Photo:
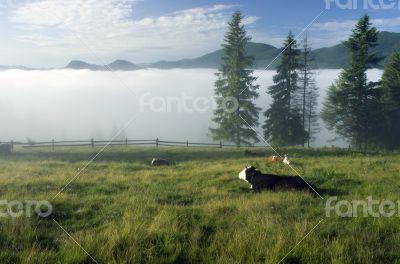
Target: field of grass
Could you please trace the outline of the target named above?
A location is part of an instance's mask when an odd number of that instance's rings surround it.
[[[0,157],[0,200],[49,200],[54,207],[53,213],[47,218],[32,217],[0,218],[0,263],[176,263],[279,263],[334,263],[400,263],[400,223],[399,216],[374,218],[370,217],[343,218],[336,216],[326,217],[324,208],[327,199],[332,196],[348,200],[364,200],[369,196],[379,200],[398,201],[400,186],[400,155],[393,153],[367,155],[334,149],[303,150],[299,149],[281,150],[290,155],[294,167],[304,178],[317,186],[324,199],[306,192],[286,191],[265,191],[258,193],[251,192],[248,184],[238,179],[238,173],[247,165],[252,164],[264,172],[294,174],[293,170],[282,164],[269,164],[264,157],[244,157],[244,149],[158,148],[113,147],[108,149],[91,164],[57,197],[53,198],[76,174],[96,151],[89,148],[58,149],[54,152],[50,149],[18,150],[9,157]],[[153,157],[166,158],[175,162],[174,166],[153,168],[148,165]],[[273,153],[267,149],[255,150],[265,155]]]

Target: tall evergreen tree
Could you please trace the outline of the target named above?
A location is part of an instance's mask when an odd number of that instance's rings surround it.
[[[258,79],[252,76],[253,72],[250,68],[254,62],[254,58],[246,55],[245,50],[246,45],[251,38],[247,35],[242,23],[243,17],[239,10],[233,14],[229,25],[229,29],[224,38],[222,63],[216,75],[218,78],[215,84],[215,94],[217,105],[217,109],[215,110],[213,120],[219,127],[209,129],[214,140],[227,140],[233,142],[238,146],[242,144],[251,144],[251,141],[258,141],[257,133],[247,125],[258,126],[258,118],[260,109],[252,102],[259,96],[257,91],[259,86],[253,83]]]
[[[312,142],[316,140],[316,134],[320,132],[319,119],[319,113],[317,112],[318,102],[318,88],[315,83],[315,82],[309,84],[309,88],[307,92],[306,109],[306,127],[307,143],[307,147],[310,147]]]
[[[354,147],[363,148],[373,145],[377,142],[377,120],[379,108],[379,94],[378,83],[372,82],[368,82],[366,71],[376,65],[380,60],[371,49],[377,45],[378,33],[375,27],[372,27],[368,15],[364,15],[358,22],[349,39],[344,44],[349,50],[351,54],[351,58],[350,65],[343,70],[340,75],[338,80],[329,88],[327,98],[325,102],[321,116],[329,129],[334,130],[339,135],[349,140]]]
[[[265,137],[272,143],[278,145],[299,145],[303,144],[306,135],[303,126],[298,94],[300,90],[298,83],[298,70],[300,66],[299,61],[300,51],[297,47],[297,43],[293,36],[290,32],[284,44],[281,61],[277,68],[277,72],[273,78],[274,84],[268,88],[268,93],[272,98],[272,102],[269,109],[263,114],[266,118],[265,124],[263,126]]]
[[[382,101],[383,108],[384,126],[381,130],[381,140],[386,147],[391,149],[400,148],[400,51],[394,51],[388,63],[386,64],[382,78]]]
[[[306,143],[309,148],[311,143],[315,138],[315,134],[319,132],[318,116],[317,109],[318,90],[316,85],[313,71],[314,67],[314,59],[311,53],[312,49],[307,34],[306,34],[302,42],[301,57],[300,62],[301,66],[300,69],[299,78],[301,90],[301,108],[302,116],[303,130],[306,131],[307,136],[303,143],[303,147]]]

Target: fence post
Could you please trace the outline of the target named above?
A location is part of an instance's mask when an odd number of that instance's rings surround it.
[[[126,147],[128,147],[128,137],[126,137],[125,142]]]
[[[55,142],[53,138],[52,140],[52,148],[53,152],[55,148]]]
[[[220,141],[220,148],[222,148],[222,141]]]
[[[158,148],[159,142],[158,136],[156,139],[156,148]]]
[[[93,149],[94,147],[94,139],[92,138],[91,141],[91,145]]]
[[[189,141],[187,139],[187,147],[189,147]]]
[[[14,149],[14,142],[12,139],[10,143],[11,147],[11,151],[15,150]]]

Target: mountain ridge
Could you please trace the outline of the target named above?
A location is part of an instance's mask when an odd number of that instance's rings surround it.
[[[224,50],[220,49],[215,51],[208,53],[198,57],[182,59],[174,61],[159,61],[151,63],[135,64],[127,60],[119,59],[107,65],[100,65],[92,64],[79,60],[73,60],[66,66],[58,69],[90,70],[95,71],[130,71],[148,68],[165,69],[181,68],[182,69],[205,68],[217,69],[219,67]],[[341,69],[347,65],[349,57],[349,53],[342,43],[329,47],[318,48],[312,51],[315,61],[315,69]],[[255,58],[253,69],[266,69],[264,68],[275,69],[280,59],[274,60],[283,48],[278,48],[268,44],[262,43],[249,42],[246,48],[247,54]],[[400,33],[381,31],[378,36],[378,41],[379,45],[372,50],[384,60],[377,66],[381,69],[394,49],[400,49]],[[8,70],[12,69],[27,70],[49,70],[58,68],[32,68],[19,65],[17,66],[0,66],[0,70]]]
[[[86,69],[96,71],[116,70],[125,71],[129,71],[141,69],[141,67],[129,61],[120,59],[118,59],[113,62],[109,64],[105,65],[102,65],[90,64],[86,62],[79,60],[73,60],[64,68],[66,69],[70,69],[79,70]]]

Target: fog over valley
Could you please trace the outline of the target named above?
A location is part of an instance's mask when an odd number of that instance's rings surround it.
[[[35,141],[64,140],[84,140],[92,138],[106,140],[111,139],[117,131],[127,126],[117,138],[142,139],[153,139],[157,137],[166,140],[201,142],[213,142],[208,135],[208,128],[214,125],[212,119],[215,73],[213,69],[174,69],[170,70],[147,69],[128,72],[100,72],[85,70],[67,70],[33,71],[11,70],[0,72],[0,118],[2,122],[0,133],[0,141],[14,140],[19,141],[31,140]],[[270,97],[266,94],[268,86],[272,85],[272,77],[276,71],[262,71],[258,70],[253,73],[258,79],[260,97],[256,104],[265,111],[271,102]],[[340,70],[318,70],[315,75],[317,84],[320,89],[319,108],[321,108],[327,89],[338,76]],[[313,146],[347,146],[343,141],[330,142],[335,136],[327,131],[321,122],[322,130]],[[369,70],[368,75],[370,80],[377,81],[381,76],[382,70]],[[265,120],[260,113],[260,124]],[[127,127],[129,121],[133,122]]]

